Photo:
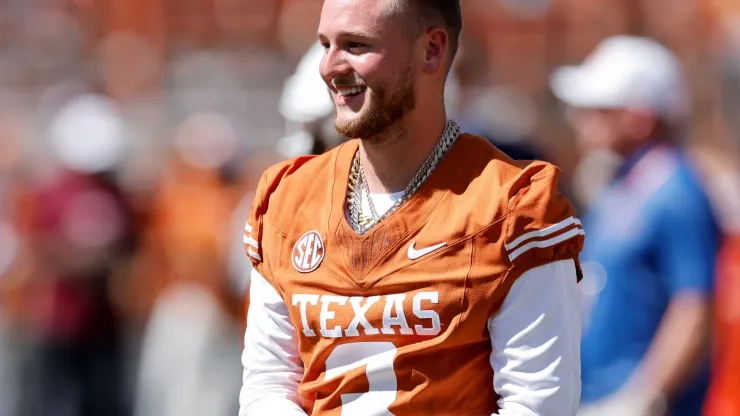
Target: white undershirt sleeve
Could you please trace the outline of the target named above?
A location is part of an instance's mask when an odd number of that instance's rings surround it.
[[[495,374],[493,383],[496,393],[500,395],[498,416],[572,416],[576,414],[581,394],[580,352],[581,322],[580,302],[577,285],[575,264],[573,260],[564,260],[537,267],[525,272],[513,285],[500,311],[488,321],[488,325],[492,346],[490,362]]]
[[[239,416],[267,416],[280,415],[291,416],[306,415],[299,404],[298,387],[304,373],[302,362],[299,353],[297,333],[290,320],[286,304],[273,287],[254,268],[251,273],[250,301],[242,362],[244,367],[242,388],[240,394],[240,405]]]

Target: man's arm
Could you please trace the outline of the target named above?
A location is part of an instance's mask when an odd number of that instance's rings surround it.
[[[708,350],[711,321],[711,304],[708,298],[701,294],[686,291],[673,296],[649,350],[628,386],[631,392],[641,391],[646,397],[647,405],[653,405],[657,399],[662,407],[663,398],[669,398],[680,392],[690,378],[694,376]]]
[[[251,270],[250,302],[242,363],[244,367],[242,388],[240,394],[240,407],[239,416],[262,416],[283,415],[290,416],[307,415],[301,408],[298,393],[298,386],[303,376],[304,371],[299,353],[297,334],[290,320],[287,307],[281,297],[257,270]]]
[[[499,416],[571,416],[576,414],[581,394],[580,361],[581,316],[575,264],[574,260],[563,260],[534,268],[522,274],[512,286],[499,312],[489,320],[488,329],[491,337],[492,351],[490,362],[494,372],[494,390],[500,395]]]

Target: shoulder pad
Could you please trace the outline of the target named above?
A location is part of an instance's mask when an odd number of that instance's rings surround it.
[[[552,164],[541,162],[532,162],[521,170],[518,176],[514,179],[510,188],[508,206],[509,214],[505,231],[505,252],[512,265],[522,273],[531,268],[559,260],[573,258],[578,266],[578,256],[583,247],[585,234],[581,222],[576,216],[570,201],[558,191],[558,183],[561,171]],[[579,280],[581,276],[580,267],[577,267]]]

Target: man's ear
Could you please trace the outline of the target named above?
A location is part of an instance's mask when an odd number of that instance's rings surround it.
[[[426,34],[423,38],[425,39],[424,61],[423,70],[427,73],[435,73],[445,68],[447,53],[449,49],[449,37],[446,30],[440,27],[435,27],[428,30]]]

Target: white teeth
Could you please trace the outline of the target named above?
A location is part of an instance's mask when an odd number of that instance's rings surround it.
[[[341,95],[346,96],[355,95],[360,93],[364,91],[365,87],[352,87],[354,88],[338,89],[338,93]]]

